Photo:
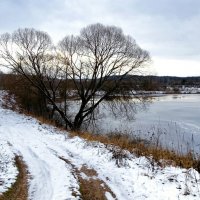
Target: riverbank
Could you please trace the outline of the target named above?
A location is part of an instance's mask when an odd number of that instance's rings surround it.
[[[20,155],[25,163],[30,174],[29,185],[29,198],[36,200],[48,200],[81,199],[81,192],[86,191],[81,186],[79,180],[74,169],[84,169],[84,171],[80,171],[80,175],[85,181],[93,179],[102,181],[110,189],[104,190],[106,199],[131,200],[136,198],[140,200],[147,198],[150,200],[159,199],[165,200],[171,198],[185,200],[196,200],[200,198],[199,189],[200,180],[199,173],[193,169],[187,169],[174,167],[172,163],[168,163],[165,167],[154,162],[151,156],[139,156],[124,149],[117,147],[113,144],[108,144],[97,141],[86,139],[71,135],[65,131],[61,131],[54,127],[43,124],[31,117],[20,114],[7,109],[0,108],[0,140],[10,144],[9,149],[16,154]],[[88,192],[92,193],[90,187]],[[94,193],[98,193],[97,188]]]

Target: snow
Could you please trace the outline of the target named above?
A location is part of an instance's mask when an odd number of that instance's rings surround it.
[[[196,87],[190,87],[182,86],[180,89],[179,87],[180,93],[185,94],[199,94],[200,92],[200,88]]]
[[[108,200],[115,200],[109,192],[106,192],[105,195]]]
[[[150,158],[140,157],[138,158],[126,151],[126,159],[118,166],[113,158],[112,152],[108,146],[98,142],[88,142],[78,137],[70,138],[66,132],[59,131],[53,127],[46,125],[42,125],[36,120],[30,117],[25,116],[12,111],[0,108],[0,140],[7,155],[10,151],[11,159],[10,163],[13,164],[14,153],[21,156],[26,164],[31,177],[29,180],[29,199],[34,200],[67,200],[80,199],[79,195],[75,197],[73,193],[79,194],[79,186],[77,178],[73,174],[73,166],[79,169],[83,166],[93,169],[98,173],[97,177],[107,184],[118,200],[134,200],[132,199],[142,200],[146,199],[151,200],[170,200],[178,199],[183,200],[196,200],[200,198],[199,186],[200,182],[200,174],[193,169],[185,170],[187,169],[176,168],[171,166],[164,168],[151,164],[152,162]],[[111,194],[107,192],[106,196],[108,200],[114,199]],[[15,173],[9,173],[11,177],[16,177]],[[62,158],[70,161],[66,163]],[[0,178],[4,173],[0,172]],[[81,174],[83,178],[85,174]]]
[[[11,149],[11,147],[7,141],[1,140],[0,143],[0,193],[7,191],[7,189],[11,187],[11,186],[16,180],[18,173],[17,167],[15,165],[15,156]]]

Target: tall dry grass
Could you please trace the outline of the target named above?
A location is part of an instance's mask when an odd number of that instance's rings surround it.
[[[112,133],[105,135],[94,134],[87,132],[72,132],[69,134],[73,137],[74,136],[78,136],[87,140],[88,141],[98,141],[102,143],[116,146],[122,149],[127,150],[132,153],[133,153],[137,156],[141,156],[150,157],[158,164],[163,167],[168,165],[179,166],[185,168],[193,168],[200,172],[200,160],[194,156],[194,154],[190,151],[187,152],[189,153],[184,154],[167,149],[164,148],[158,144],[153,144],[145,140],[143,140],[139,138],[135,138],[127,134],[117,133]]]

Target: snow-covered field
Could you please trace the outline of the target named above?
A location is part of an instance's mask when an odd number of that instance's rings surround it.
[[[143,157],[137,158],[126,152],[126,158],[119,167],[113,157],[112,152],[104,145],[96,142],[87,142],[79,137],[69,138],[67,132],[62,132],[48,125],[41,125],[37,120],[0,107],[0,138],[3,157],[10,157],[4,161],[9,161],[4,171],[0,171],[0,178],[4,176],[6,170],[6,177],[1,187],[5,187],[9,185],[10,179],[14,180],[17,174],[16,169],[13,165],[14,154],[20,155],[26,164],[31,177],[29,181],[29,199],[36,200],[67,200],[80,199],[78,196],[74,198],[73,193],[79,194],[79,184],[77,178],[73,174],[72,165],[79,169],[85,165],[89,168],[94,169],[97,173],[98,178],[108,185],[118,200],[142,200],[146,199],[153,200],[173,200],[177,199],[186,200],[195,200],[200,199],[200,178],[199,173],[192,169],[188,170],[179,168],[171,167],[162,168],[151,165],[151,159],[147,159]],[[114,199],[111,194],[107,193],[108,200]],[[68,160],[71,163],[66,163],[61,157]]]

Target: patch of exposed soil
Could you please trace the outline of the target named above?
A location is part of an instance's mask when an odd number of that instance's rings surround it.
[[[28,198],[28,174],[27,167],[20,156],[16,156],[15,159],[15,163],[18,169],[19,173],[17,177],[16,181],[9,190],[2,195],[0,196],[0,200],[27,200]]]
[[[80,188],[81,198],[81,199],[86,200],[107,200],[106,195],[106,193],[110,193],[110,195],[114,198],[112,199],[116,199],[116,197],[106,183],[98,178],[98,173],[93,169],[87,167],[87,165],[84,165],[79,169],[75,166],[68,160],[62,157],[59,158],[61,159],[72,166],[74,176],[78,179]]]

